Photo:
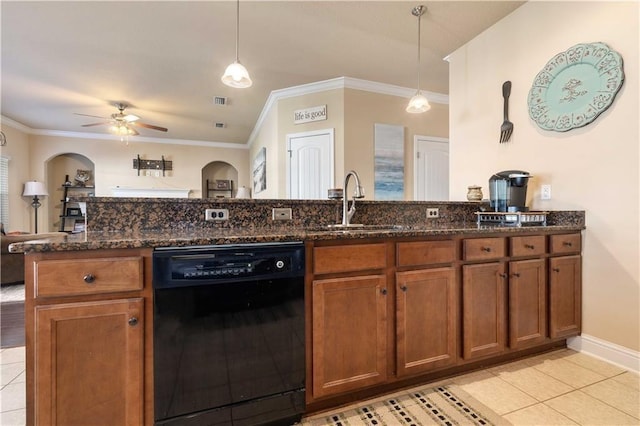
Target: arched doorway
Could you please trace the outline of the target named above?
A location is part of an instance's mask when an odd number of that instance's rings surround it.
[[[236,196],[238,180],[238,173],[237,169],[227,162],[219,161],[214,161],[206,165],[202,170],[202,198],[232,198]]]
[[[48,213],[47,230],[48,232],[61,230],[61,216],[66,215],[66,209],[72,207],[65,202],[65,192],[68,192],[67,197],[72,196],[91,196],[95,194],[95,166],[93,161],[83,155],[74,153],[63,153],[51,158],[47,162],[46,167],[47,183],[49,195],[48,200]],[[82,182],[74,180],[79,173],[82,177],[88,178],[81,189],[77,190],[69,190],[69,188],[76,188]],[[83,180],[80,176],[78,179]],[[67,191],[64,190],[66,185]]]

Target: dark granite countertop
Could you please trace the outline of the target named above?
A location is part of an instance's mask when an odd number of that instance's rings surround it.
[[[324,227],[304,228],[201,229],[170,231],[130,231],[92,232],[61,235],[50,238],[13,243],[9,248],[9,252],[42,252],[111,249],[170,247],[209,245],[322,240],[413,237],[423,237],[449,235],[469,235],[502,234],[506,235],[536,232],[546,233],[557,232],[573,232],[583,230],[584,226],[576,225],[525,226],[519,227],[486,227],[478,228],[475,224],[463,223],[457,224],[453,223],[435,227],[379,225],[357,229],[344,230],[338,229],[328,229]]]

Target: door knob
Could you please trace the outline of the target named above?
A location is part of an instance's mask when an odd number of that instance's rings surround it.
[[[83,278],[84,282],[88,283],[89,284],[93,283],[95,281],[95,277],[94,275],[89,273],[90,274],[86,274]]]
[[[132,317],[128,320],[128,324],[131,326],[136,326],[138,324],[138,320],[137,317]]]
[[[403,292],[406,292],[408,288],[407,287],[406,285],[401,285],[400,288]]]

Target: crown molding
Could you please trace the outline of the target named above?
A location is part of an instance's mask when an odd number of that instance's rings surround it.
[[[292,97],[304,95],[331,90],[340,89],[351,89],[371,92],[386,95],[410,98],[416,93],[416,89],[348,77],[340,77],[336,78],[282,89],[272,91],[269,96],[260,114],[247,143],[249,147],[252,145],[266,118],[272,107],[280,100]],[[449,105],[449,95],[427,91],[421,91],[427,98],[430,102]]]
[[[120,140],[120,136],[110,134],[90,133],[66,131],[42,129],[33,129],[5,116],[0,116],[1,122],[30,135],[62,137],[101,140]],[[224,142],[175,139],[160,139],[142,136],[131,136],[130,142],[135,143],[152,143],[178,145],[193,146],[201,146],[232,149],[248,149],[248,145]]]

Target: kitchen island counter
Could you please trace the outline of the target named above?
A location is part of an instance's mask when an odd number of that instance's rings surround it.
[[[325,227],[293,228],[280,227],[246,228],[192,229],[172,231],[163,230],[86,232],[74,234],[60,235],[54,237],[15,243],[9,247],[10,252],[47,252],[110,249],[173,247],[205,245],[236,244],[299,241],[368,239],[385,238],[398,238],[444,236],[486,236],[495,234],[510,235],[536,233],[541,234],[582,231],[585,225],[563,225],[504,227],[481,227],[468,223],[451,223],[438,226],[387,226],[381,225],[359,229],[330,229]]]

